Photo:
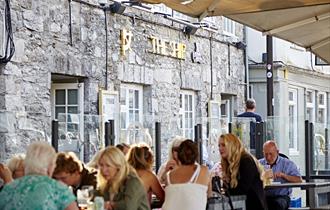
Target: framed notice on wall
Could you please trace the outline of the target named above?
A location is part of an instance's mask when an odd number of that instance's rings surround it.
[[[114,120],[115,124],[115,135],[116,137],[118,133],[119,119],[119,95],[117,91],[100,90],[99,95],[99,113],[101,117],[101,131],[100,135],[101,139],[104,139],[104,123],[110,120]]]

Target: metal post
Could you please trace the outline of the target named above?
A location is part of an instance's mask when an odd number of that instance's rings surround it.
[[[195,143],[199,146],[198,147],[199,156],[198,161],[201,165],[203,163],[199,161],[202,159],[201,158],[200,155],[201,157],[200,144],[200,130],[199,125],[201,124],[198,124],[194,126],[194,133],[195,139],[194,138]]]
[[[256,125],[255,130],[256,128],[255,135],[255,155],[257,159],[259,159],[263,157],[263,151],[264,135],[264,122],[254,124]]]
[[[266,44],[267,52],[267,62],[266,69],[267,87],[267,116],[273,116],[273,41],[272,36],[268,35],[267,35],[267,40]]]
[[[104,125],[105,133],[104,140],[105,144],[105,148],[106,147],[110,145],[110,122],[105,122],[105,127]]]
[[[328,169],[329,167],[329,148],[330,150],[329,145],[329,136],[328,132],[329,132],[328,128],[325,128],[325,169]]]
[[[158,171],[161,165],[161,124],[160,122],[156,122],[155,125],[155,155],[156,153],[155,157],[156,169],[156,173],[158,173]]]
[[[110,134],[109,132],[110,140],[110,145],[113,146],[115,145],[115,124],[114,120],[109,120],[110,128]]]
[[[229,122],[228,125],[228,132],[231,133],[232,133],[232,122]]]
[[[57,153],[58,151],[58,138],[59,140],[58,125],[59,125],[58,120],[54,119],[56,120],[52,120],[52,136],[51,143],[54,148]]]
[[[310,140],[311,142],[310,135],[310,128],[309,121],[307,120],[305,120],[305,159],[305,178],[306,182],[309,182],[310,180],[310,169],[311,165],[310,163],[311,155],[310,157],[311,153]],[[309,190],[306,190],[306,205],[309,206],[310,200],[311,199]]]
[[[201,124],[197,124],[199,132],[199,145],[198,143],[199,149],[199,160],[200,164],[203,164],[203,147],[202,132],[202,126]]]

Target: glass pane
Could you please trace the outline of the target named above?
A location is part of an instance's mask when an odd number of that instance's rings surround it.
[[[79,121],[79,115],[77,114],[68,114],[68,122],[75,123],[79,123],[80,119]]]
[[[141,121],[139,119],[139,111],[137,109],[135,112],[135,121],[137,122]]]
[[[68,113],[70,113],[77,114],[78,112],[78,107],[74,106],[75,107],[68,107]]]
[[[313,101],[312,95],[313,95],[311,91],[307,91],[306,98],[307,103],[312,103]]]
[[[55,93],[55,104],[58,105],[65,105],[65,90],[56,90]]]
[[[180,94],[180,108],[184,108],[181,106],[183,105],[182,102],[182,94]]]
[[[289,101],[293,101],[293,94],[294,96],[293,92],[289,92]]]
[[[129,110],[129,122],[127,123],[130,123],[134,121],[133,110]]]
[[[122,129],[126,129],[126,113],[125,112],[121,112],[120,115],[120,128]]]
[[[126,89],[124,88],[120,88],[120,103],[121,105],[125,105],[126,103]]]
[[[129,107],[130,109],[133,108],[133,104],[134,98],[133,99],[134,95],[132,94],[134,94],[133,90],[129,90]]]
[[[319,105],[325,105],[324,100],[324,94],[320,94],[318,97],[319,101],[318,100]]]
[[[188,109],[188,95],[184,95],[184,111],[187,111]]]
[[[324,123],[325,116],[324,111],[324,109],[318,109],[318,117],[316,118],[318,118],[317,122],[322,123]]]
[[[55,107],[55,118],[58,119],[58,114],[61,113],[65,113],[65,107]]]
[[[306,115],[307,120],[310,120],[308,121],[313,122],[313,109],[311,108],[307,108]]]
[[[192,95],[189,95],[189,111],[192,111],[192,106],[193,104],[192,99]]]
[[[67,126],[67,131],[70,132],[78,131],[78,124],[72,123],[68,123]]]
[[[137,90],[133,91],[135,92],[135,97],[134,95],[135,103],[135,108],[138,109],[139,109],[139,91]]]
[[[68,104],[70,104],[74,105],[78,104],[78,90],[76,89],[69,89],[68,92]]]

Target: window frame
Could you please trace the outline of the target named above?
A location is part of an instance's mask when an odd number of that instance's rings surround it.
[[[129,104],[129,91],[133,89],[133,92],[138,91],[138,109],[136,109],[136,107],[134,103],[136,101],[133,93],[133,110],[133,117],[135,111],[138,111],[139,120],[138,122],[142,124],[143,124],[143,87],[142,85],[128,84],[123,84],[123,82],[120,86],[120,90],[119,103],[120,108],[119,125],[120,133],[125,132],[126,132],[130,124],[137,121],[134,121],[130,122],[129,113],[130,109]],[[121,117],[123,112],[126,113],[125,116],[125,128],[122,127],[122,117]],[[125,89],[125,105],[122,104],[122,89]]]
[[[180,121],[179,126],[181,133],[181,135],[187,138],[193,139],[194,137],[194,131],[195,119],[196,99],[196,94],[194,91],[186,90],[181,90],[179,100],[180,100],[179,115]],[[185,108],[183,107],[185,103],[185,96],[191,96],[191,110],[185,110]],[[192,125],[190,129],[186,124],[186,114],[190,115],[188,114],[190,113],[192,114],[191,125]],[[190,130],[191,134],[191,136],[190,137],[187,131],[188,130]]]
[[[289,141],[289,154],[292,155],[297,155],[299,154],[298,135],[298,89],[290,87],[289,89],[288,87],[288,107],[289,125],[289,137],[288,135]],[[293,139],[292,141],[293,147],[290,147],[291,141],[290,136],[291,122],[291,118],[293,121],[293,128],[294,126],[293,135]],[[290,106],[294,107],[293,108],[294,116],[290,116]],[[294,94],[293,95],[293,99],[291,101],[290,97],[290,93]]]
[[[228,35],[226,36],[231,36],[236,37],[236,33],[235,32],[236,28],[236,24],[235,21],[232,20],[223,16],[222,22],[223,28],[223,34]],[[230,31],[229,29],[230,26]]]
[[[313,90],[306,90],[306,111],[305,109],[306,113],[306,119],[308,120],[313,123],[315,122],[315,91]],[[307,111],[308,109],[312,109],[311,110],[312,117],[310,121],[310,118],[307,119]],[[308,100],[308,93],[311,93],[311,97],[312,101],[310,103]]]
[[[326,92],[318,92],[317,95],[317,111],[316,122],[318,123],[322,123],[322,122],[319,121],[319,110],[322,109],[324,110],[323,123],[325,126],[327,125],[327,110],[328,112],[327,107],[327,96]],[[319,98],[321,94],[323,97],[324,103],[322,104],[319,103]]]

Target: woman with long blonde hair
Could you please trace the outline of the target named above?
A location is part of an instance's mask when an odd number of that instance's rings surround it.
[[[267,209],[267,207],[263,185],[262,172],[262,168],[256,158],[249,153],[244,147],[241,141],[235,135],[231,134],[225,134],[220,136],[219,141],[219,150],[221,157],[222,178],[228,189],[230,194],[237,195],[243,194],[247,196],[246,204],[247,210],[263,210]]]
[[[123,209],[136,210],[149,210],[149,205],[147,199],[146,193],[143,185],[137,175],[134,169],[128,163],[125,158],[124,154],[116,147],[111,146],[106,148],[101,152],[98,163],[99,172],[98,177],[98,185],[101,192],[105,200],[109,202],[106,203],[106,209],[111,210]]]

